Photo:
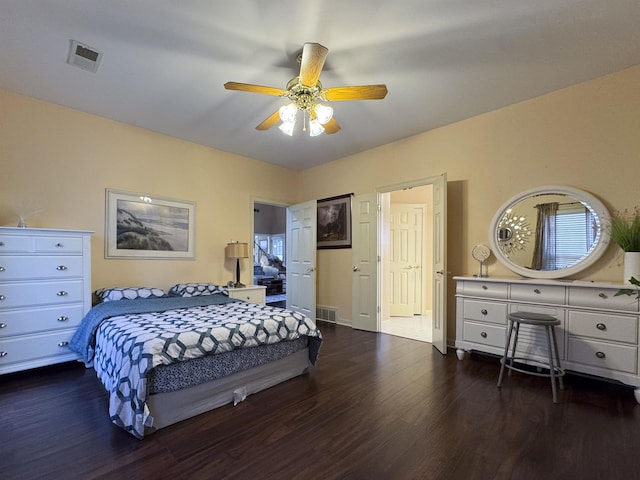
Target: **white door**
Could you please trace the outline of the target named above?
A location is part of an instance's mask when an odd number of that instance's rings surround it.
[[[389,235],[390,241],[390,312],[391,316],[410,316],[422,313],[422,275],[423,257],[422,253],[423,239],[423,217],[424,207],[408,204],[392,204],[390,211]]]
[[[286,231],[287,239],[286,243],[287,289],[286,304],[287,308],[301,313],[315,320],[316,314],[316,230],[317,223],[316,213],[316,200],[287,207]]]
[[[376,332],[379,331],[378,320],[378,266],[377,217],[378,213],[377,202],[378,194],[355,195],[352,199],[352,249],[353,269],[352,292],[352,328]]]
[[[446,354],[447,348],[447,329],[446,296],[447,276],[446,253],[447,207],[447,187],[446,172],[438,177],[434,177],[429,183],[433,183],[433,293],[432,324],[432,343],[441,353]]]

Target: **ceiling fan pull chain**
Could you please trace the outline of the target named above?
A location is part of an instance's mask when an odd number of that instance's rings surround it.
[[[307,111],[305,110],[303,110],[303,132],[306,132],[307,116]]]

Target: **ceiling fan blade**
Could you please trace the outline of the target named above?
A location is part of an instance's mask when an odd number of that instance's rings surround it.
[[[260,124],[256,127],[256,130],[267,130],[273,126],[280,120],[279,111],[280,110],[277,110]]]
[[[314,87],[317,83],[325,61],[328,52],[327,48],[317,43],[305,43],[303,47],[299,79],[300,83],[301,84],[306,87]]]
[[[323,91],[325,96],[328,101],[363,100],[384,99],[387,93],[387,87],[383,83],[378,85],[353,86],[329,88]]]
[[[270,95],[279,96],[283,96],[285,92],[284,90],[277,88],[244,83],[232,82],[228,82],[224,84],[225,89],[232,90],[250,92]]]
[[[330,135],[331,134],[337,133],[341,128],[340,126],[334,118],[331,118],[327,123],[323,125],[326,134]]]

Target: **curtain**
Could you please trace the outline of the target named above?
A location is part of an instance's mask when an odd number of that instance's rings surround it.
[[[535,206],[538,210],[537,217],[534,250],[531,268],[535,270],[554,270],[556,267],[555,263],[556,255],[556,217],[559,205],[557,201],[551,203],[539,204]]]

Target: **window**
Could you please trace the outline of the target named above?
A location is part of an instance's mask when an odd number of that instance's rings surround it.
[[[556,227],[556,237],[563,240],[556,243],[555,268],[564,268],[573,265],[586,256],[592,249],[597,239],[597,229],[593,228],[593,216],[590,211],[580,204],[571,204],[567,205],[560,205],[555,219]]]
[[[264,234],[255,234],[254,260],[255,264],[260,264],[261,255],[276,257],[281,260],[284,265],[286,260],[285,257],[285,234],[268,235]]]

